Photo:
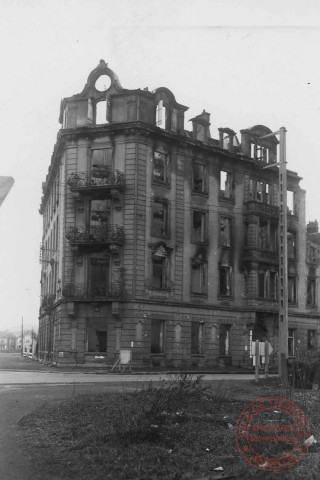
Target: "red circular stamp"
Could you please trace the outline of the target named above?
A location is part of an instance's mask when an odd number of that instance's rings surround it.
[[[306,452],[308,448],[308,444],[307,440],[310,436],[310,429],[308,420],[301,408],[290,400],[282,397],[269,396],[260,398],[249,404],[246,407],[241,413],[236,423],[235,430],[235,438],[238,449],[241,455],[249,464],[258,469],[269,471],[279,471],[287,469],[298,463]]]

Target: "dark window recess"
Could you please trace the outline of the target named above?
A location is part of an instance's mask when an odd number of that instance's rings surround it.
[[[163,289],[167,287],[167,259],[168,258],[164,257],[153,256],[152,259],[152,288],[159,289]]]
[[[100,352],[102,353],[107,352],[107,330],[105,326],[105,320],[99,319],[90,319],[87,323],[87,348],[88,352]]]
[[[202,242],[202,243],[206,241],[206,215],[205,213],[200,211],[194,210],[192,213],[192,240],[198,242]]]
[[[316,280],[317,279],[308,277],[307,280],[307,305],[312,306],[316,305]]]
[[[220,219],[219,240],[220,246],[229,247],[231,246],[231,219],[229,218],[221,217]]]
[[[276,251],[278,243],[277,238],[277,225],[269,220],[260,220],[259,227],[259,248],[264,249],[262,250]]]
[[[204,324],[202,323],[196,322],[192,322],[191,325],[191,354],[203,354],[204,350],[203,342],[203,338]]]
[[[231,353],[230,345],[231,343],[230,341],[231,325],[220,325],[219,346],[219,355],[223,356],[232,354]]]
[[[258,277],[258,291],[259,297],[266,298],[276,299],[278,296],[278,272],[270,270],[260,271]]]
[[[297,278],[294,276],[289,276],[288,279],[288,303],[292,304],[296,304],[297,302]]]
[[[193,192],[205,194],[203,193],[207,193],[207,169],[205,165],[197,163],[193,163],[193,182],[192,186]]]
[[[206,278],[206,271],[207,273],[206,263],[195,262],[192,264],[191,285],[191,289],[192,293],[205,294],[206,292],[207,281]]]
[[[296,234],[292,232],[287,232],[287,236],[288,254],[288,258],[295,259],[296,257]]]
[[[90,280],[89,282],[90,294],[94,296],[105,296],[107,288],[107,271],[108,267],[106,258],[100,257],[101,258],[94,257],[96,258],[91,258],[90,267]]]
[[[161,128],[164,129],[166,128],[166,115],[167,115],[165,106],[163,104],[163,100],[160,100],[158,104],[157,103],[156,114],[156,125]]]
[[[232,267],[228,266],[220,266],[219,269],[219,293],[221,296],[230,297],[232,294]]]
[[[307,330],[307,348],[312,350],[316,348],[316,330]]]
[[[159,152],[154,152],[153,165],[153,177],[154,181],[156,181],[164,183],[168,183],[168,157],[166,154]]]
[[[164,321],[155,319],[151,319],[151,353],[158,354],[164,353],[164,330],[165,326]]]
[[[294,329],[288,329],[288,355],[290,356],[294,356],[295,354],[295,333],[296,333]]]
[[[156,236],[162,237],[166,237],[169,233],[168,224],[168,213],[169,208],[168,203],[158,200],[153,200],[153,207],[152,216],[153,214],[152,223],[152,234]]]
[[[108,148],[104,149],[96,149],[92,150],[91,163],[93,171],[93,173],[97,173],[98,175],[99,169],[113,168],[112,167],[112,148]]]

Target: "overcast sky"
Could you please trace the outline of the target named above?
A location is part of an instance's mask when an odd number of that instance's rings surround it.
[[[19,330],[22,316],[26,326],[37,327],[40,298],[40,275],[39,254],[42,232],[41,217],[38,212],[41,195],[41,185],[45,178],[59,127],[58,118],[61,98],[81,92],[91,71],[104,59],[117,74],[124,89],[165,86],[173,92],[178,102],[190,107],[186,115],[186,121],[205,110],[211,113],[211,135],[217,139],[217,127],[230,127],[236,131],[262,123],[274,131],[285,125],[287,129],[287,166],[303,177],[301,185],[307,190],[307,220],[320,219],[320,152],[318,148],[320,123],[320,7],[318,0],[271,0],[264,2],[252,0],[32,0],[0,0],[0,52],[1,70],[0,129],[1,141],[0,174],[15,177],[15,184],[0,209],[0,329]]]

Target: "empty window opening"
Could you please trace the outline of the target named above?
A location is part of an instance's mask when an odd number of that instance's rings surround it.
[[[96,125],[102,124],[106,124],[107,122],[107,101],[105,100],[101,101],[99,101],[96,105]]]
[[[307,280],[307,305],[312,306],[316,305],[316,280],[317,279],[308,277]]]
[[[153,319],[151,321],[151,353],[158,354],[164,353],[164,342],[165,342],[164,338],[165,332],[165,322],[161,320]]]
[[[231,198],[232,192],[232,177],[230,172],[228,172],[221,170],[220,173],[220,191],[221,195],[225,198]]]
[[[232,283],[232,267],[228,266],[220,266],[219,269],[219,294],[222,296],[230,297],[232,293],[231,285]]]
[[[288,258],[295,259],[296,257],[296,234],[292,232],[287,232],[287,236],[288,254]]]
[[[168,205],[165,201],[159,200],[154,200],[153,204],[152,219],[152,234],[156,236],[163,237],[168,236],[169,231],[168,230]]]
[[[287,190],[287,210],[288,214],[294,215],[295,213],[294,197],[294,193],[295,192]]]
[[[199,193],[206,193],[207,191],[207,170],[205,165],[197,163],[193,163],[193,182],[192,187],[194,192]]]
[[[152,288],[157,289],[165,289],[167,286],[167,264],[168,260],[166,257],[162,257],[154,255],[152,258]]]
[[[270,270],[264,270],[259,272],[258,279],[258,291],[259,297],[265,298],[276,299],[278,296],[278,272]]]
[[[166,127],[166,109],[163,104],[163,100],[160,100],[157,106],[156,111],[156,125],[161,128],[165,129]]]
[[[168,183],[168,157],[166,154],[159,152],[154,152],[153,165],[153,179],[156,181]]]
[[[222,217],[220,218],[219,233],[219,240],[220,246],[229,247],[231,246],[231,219],[229,218]]]
[[[307,348],[313,350],[316,348],[316,330],[307,330]]]
[[[297,278],[294,276],[288,276],[288,303],[292,304],[296,304],[297,302]]]
[[[203,354],[204,350],[204,345],[203,347],[204,340],[203,336],[204,328],[204,324],[199,322],[192,322],[191,325],[191,354],[195,355],[199,354]]]
[[[288,329],[288,355],[290,356],[294,356],[295,354],[295,337],[296,333],[294,329]]]
[[[107,296],[107,284],[108,266],[108,262],[106,256],[99,255],[93,254],[90,259],[90,264],[89,293],[92,296]]]
[[[230,347],[231,333],[231,325],[220,325],[219,346],[219,355],[225,356],[226,355],[230,355],[231,351]]]
[[[205,294],[206,292],[207,283],[206,276],[207,268],[206,263],[194,262],[192,263],[191,284],[191,289],[192,293],[199,294]]]
[[[198,242],[205,242],[206,240],[206,216],[205,212],[194,210],[192,214],[192,240]]]

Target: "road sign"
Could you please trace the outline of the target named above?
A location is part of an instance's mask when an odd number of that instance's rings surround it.
[[[12,186],[14,182],[14,180],[12,177],[4,176],[0,176],[0,206],[6,197]]]

